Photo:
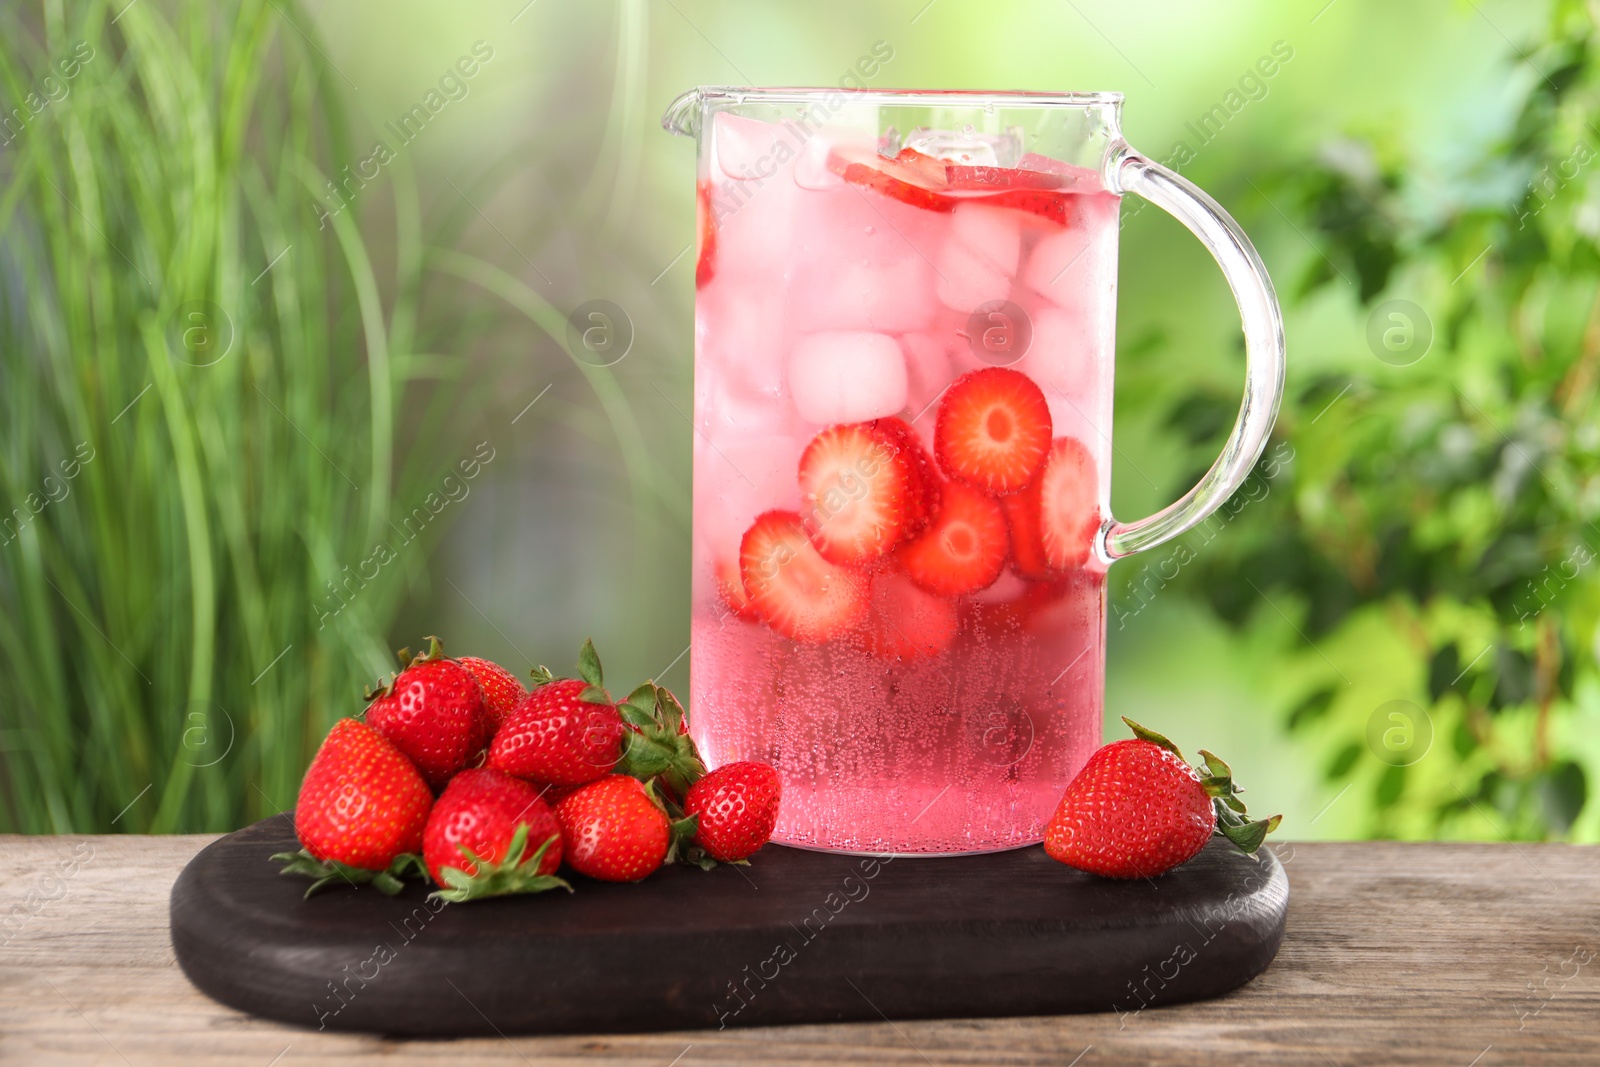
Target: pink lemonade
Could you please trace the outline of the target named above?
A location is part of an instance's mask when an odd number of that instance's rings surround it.
[[[1037,843],[1064,788],[1099,742],[1103,695],[1104,565],[1094,546],[1109,491],[1118,201],[1088,169],[922,129],[883,144],[860,130],[772,123],[719,112],[710,127],[701,176],[696,312],[693,597],[690,712],[693,734],[710,765],[760,759],[780,771],[784,792],[775,841],[842,851],[942,854],[997,850]]]

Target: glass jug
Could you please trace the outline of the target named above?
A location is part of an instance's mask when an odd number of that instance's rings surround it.
[[[1066,785],[1099,743],[1103,708],[1106,567],[1191,529],[1231,496],[1261,453],[1277,413],[1285,367],[1281,316],[1268,275],[1246,236],[1210,197],[1122,140],[1120,94],[699,88],[673,102],[662,125],[698,141],[690,726],[710,766],[751,758],[778,768],[784,790],[775,840],[794,846],[863,853],[962,854],[1036,844]],[[1223,453],[1195,488],[1161,513],[1124,523],[1108,515],[1119,204],[1124,191],[1138,194],[1174,215],[1206,245],[1223,271],[1241,310],[1247,357],[1246,397]]]

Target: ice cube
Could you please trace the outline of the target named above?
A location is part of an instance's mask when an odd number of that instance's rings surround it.
[[[738,433],[725,429],[697,435],[693,493],[695,534],[705,539],[717,559],[737,558],[740,540],[757,515],[774,508],[795,508],[800,503],[796,467],[803,442],[785,435]]]
[[[932,319],[939,305],[934,290],[933,257],[938,253],[940,216],[847,185],[834,192],[800,191],[801,202],[794,232],[794,271],[790,287],[792,315],[817,330],[861,330],[900,334],[924,328]]]
[[[1116,281],[1117,198],[1107,195],[1077,197],[1073,226],[1045,235],[1034,247],[1023,270],[1022,279],[1025,285],[1059,306],[1071,309],[1089,302],[1113,304]]]
[[[769,179],[799,155],[802,146],[800,137],[788,127],[722,112],[714,116],[712,126],[712,157],[721,176],[741,181]]]
[[[906,363],[899,342],[887,334],[858,331],[830,331],[804,335],[795,342],[788,359],[788,380],[796,409],[805,421],[822,425],[858,422],[898,413],[906,407],[908,386]]]
[[[1081,301],[1080,295],[1091,283],[1096,267],[1089,236],[1082,228],[1070,227],[1040,239],[1032,251],[1023,274],[1023,281],[1028,287],[1060,306],[1072,307]]]
[[[996,268],[976,252],[959,242],[951,241],[942,250],[937,266],[937,293],[940,301],[951,309],[970,313],[985,303],[1004,300],[1009,296],[1011,288],[1011,276]]]
[[[754,283],[751,278],[734,276],[701,290],[696,299],[696,367],[701,374],[713,371],[728,380],[730,387],[754,401],[775,404],[782,402],[786,391],[783,368],[786,349],[784,299],[779,287]]]
[[[1021,216],[1017,211],[976,203],[958,205],[952,215],[948,237],[943,245],[937,265],[939,298],[948,308],[969,313],[985,303],[1003,300],[1009,296],[1021,249]]]
[[[803,146],[794,168],[794,182],[803,189],[821,191],[841,189],[845,184],[844,179],[829,164],[829,155],[837,150],[858,155],[875,151],[875,136],[867,131],[850,127],[826,126],[805,137]]]
[[[1099,403],[1098,390],[1102,375],[1102,367],[1111,357],[1103,348],[1096,323],[1089,316],[1044,304],[1032,314],[1032,338],[1028,351],[1014,366],[1033,379],[1049,395],[1054,391],[1087,410],[1097,409]]]
[[[728,152],[713,156],[710,204],[716,234],[711,287],[735,284],[778,287],[791,267],[797,216],[803,191],[791,180],[800,148],[780,126],[718,114],[714,127],[719,133]]]
[[[1019,211],[987,205],[980,202],[969,202],[958,205],[952,214],[950,229],[951,240],[959,242],[978,254],[1005,275],[1014,275],[1020,255],[1023,215]]]

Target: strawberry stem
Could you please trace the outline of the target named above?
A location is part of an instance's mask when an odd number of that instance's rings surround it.
[[[1268,834],[1277,829],[1283,816],[1277,815],[1261,820],[1248,819],[1246,805],[1237,796],[1244,791],[1234,781],[1231,767],[1219,757],[1205,749],[1200,749],[1204,772],[1200,777],[1201,786],[1212,799],[1216,814],[1216,835],[1225,837],[1247,854],[1253,854],[1259,849]],[[1156,744],[1182,759],[1182,753],[1169,739],[1123,716],[1124,721],[1138,738]]]

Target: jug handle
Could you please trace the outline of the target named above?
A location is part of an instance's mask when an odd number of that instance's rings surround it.
[[[1105,180],[1111,191],[1135,193],[1171,214],[1202,242],[1218,263],[1239,307],[1245,340],[1247,381],[1241,408],[1222,453],[1198,483],[1179,500],[1155,514],[1129,523],[1107,518],[1096,537],[1096,553],[1105,563],[1160,545],[1196,526],[1230,498],[1247,477],[1264,449],[1278,413],[1285,379],[1285,341],[1280,307],[1263,261],[1236,222],[1208,195],[1186,179],[1119,142],[1106,156]]]

